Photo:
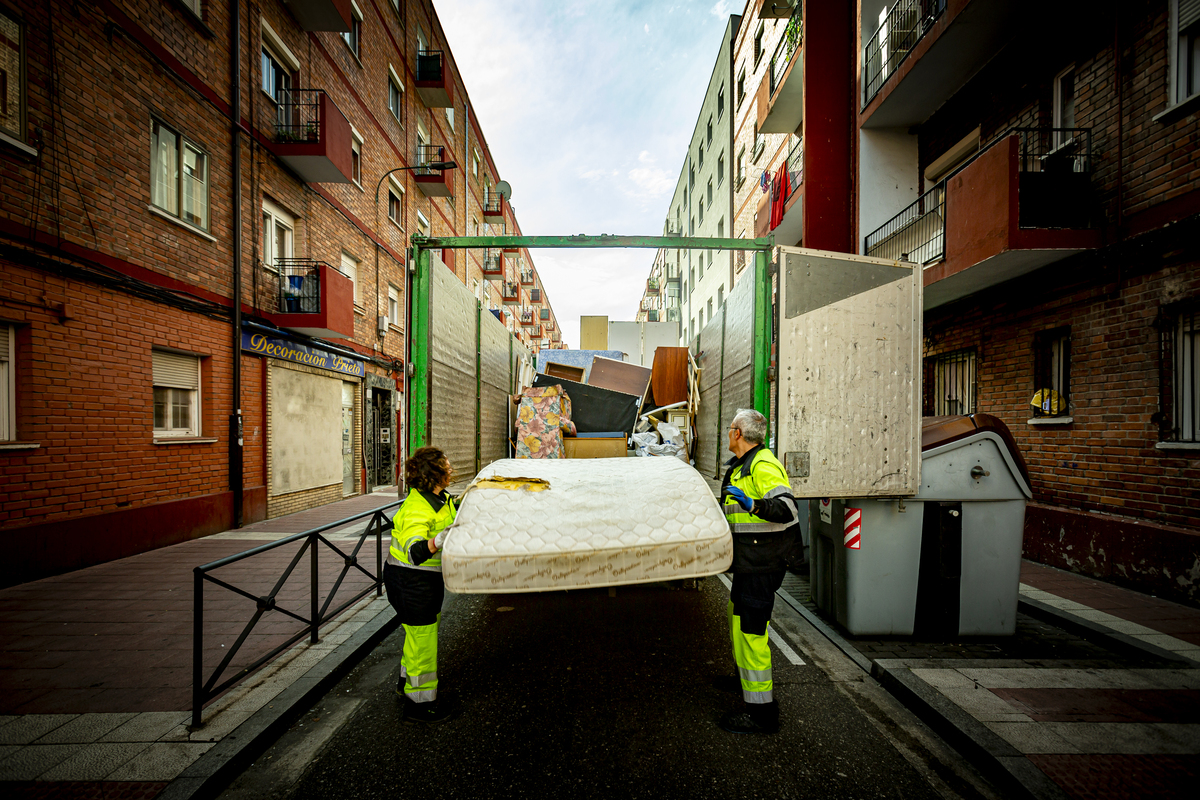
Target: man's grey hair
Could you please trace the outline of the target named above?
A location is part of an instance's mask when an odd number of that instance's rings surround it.
[[[767,419],[762,413],[752,409],[739,409],[732,421],[731,426],[739,429],[746,440],[755,445],[764,443],[767,426]]]

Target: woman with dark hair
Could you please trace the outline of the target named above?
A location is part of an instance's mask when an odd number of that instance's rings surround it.
[[[433,723],[448,719],[456,710],[445,696],[438,696],[437,653],[437,635],[444,590],[439,551],[444,539],[444,531],[456,518],[455,502],[445,491],[454,473],[445,454],[436,447],[421,447],[405,462],[405,474],[409,493],[395,516],[389,555],[384,568],[384,578],[388,599],[399,617],[405,636],[397,694],[404,699],[404,717],[408,721]]]

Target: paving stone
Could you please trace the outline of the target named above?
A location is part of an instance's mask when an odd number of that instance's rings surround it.
[[[170,781],[176,777],[214,745],[210,743],[199,743],[161,742],[151,745],[107,776],[105,780],[116,781]]]
[[[71,744],[69,745],[38,745],[21,747],[19,751],[0,762],[0,781],[31,781],[82,750],[84,745]]]
[[[1047,722],[1038,724],[1074,746],[1076,750],[1059,752],[1079,752],[1101,754],[1200,754],[1200,724],[1160,723],[1087,723]],[[1055,752],[1049,750],[1025,752]]]
[[[108,743],[117,742],[155,742],[180,725],[187,724],[190,720],[190,713],[174,712],[144,712],[135,715],[130,719],[101,737],[99,741]]]
[[[79,781],[102,780],[142,751],[149,747],[150,743],[95,743],[81,746],[79,750],[66,759],[48,769],[38,776],[39,780],[48,781]]]
[[[83,714],[53,730],[36,740],[36,744],[51,744],[88,743],[96,741],[112,730],[134,717],[135,713],[97,713],[95,714]]]
[[[954,702],[972,716],[981,721],[998,721],[1019,722],[1024,720],[1013,719],[1014,715],[1024,716],[1021,710],[985,688],[974,687],[969,689],[955,688],[940,688],[939,692]]]
[[[19,717],[0,728],[0,744],[11,744],[22,745],[29,744],[53,730],[76,718],[77,714],[32,714]]]
[[[1082,752],[1079,748],[1061,736],[1050,727],[1051,723],[1024,723],[983,721],[986,726],[1022,753],[1043,753],[1050,754],[1077,753]]]

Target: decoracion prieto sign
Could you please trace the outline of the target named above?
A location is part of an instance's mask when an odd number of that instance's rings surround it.
[[[365,364],[360,361],[298,343],[272,337],[259,333],[242,332],[242,349],[246,351],[359,377],[365,375]]]

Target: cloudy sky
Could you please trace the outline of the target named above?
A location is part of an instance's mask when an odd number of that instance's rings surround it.
[[[501,178],[513,185],[512,202],[525,235],[614,234],[659,235],[730,13],[741,13],[743,0],[678,0],[434,0],[435,6]],[[533,256],[567,343],[578,348],[579,316],[600,314],[619,321],[633,319],[654,254],[653,250],[535,250]]]

